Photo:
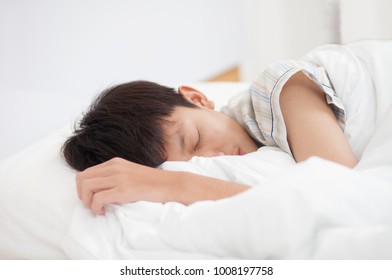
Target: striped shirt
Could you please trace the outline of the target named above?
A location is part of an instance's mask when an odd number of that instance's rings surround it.
[[[227,106],[222,109],[223,112],[235,118],[247,131],[250,135],[264,145],[271,146],[275,146],[292,155],[287,139],[287,132],[279,102],[280,94],[284,85],[289,79],[292,76],[299,71],[301,71],[321,88],[325,94],[327,103],[331,105],[340,126],[344,131],[345,117],[345,110],[341,101],[337,96],[325,70],[323,67],[312,63],[303,61],[286,60],[284,61],[277,61],[271,64],[255,79],[247,90],[241,93],[230,100]]]

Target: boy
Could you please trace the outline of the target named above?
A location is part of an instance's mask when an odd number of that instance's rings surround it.
[[[125,203],[143,200],[158,202],[177,201],[186,205],[202,200],[215,200],[231,196],[246,190],[248,186],[184,172],[167,171],[154,168],[167,160],[174,161],[185,161],[195,156],[243,155],[257,150],[261,144],[276,145],[292,155],[299,162],[315,155],[352,167],[356,165],[357,161],[340,126],[338,114],[334,105],[327,102],[326,93],[321,86],[311,79],[301,67],[296,65],[280,86],[279,92],[271,91],[269,97],[269,103],[277,103],[269,110],[263,109],[247,112],[229,110],[225,113],[214,111],[214,105],[204,94],[190,87],[180,87],[178,91],[149,82],[141,81],[120,85],[102,93],[84,117],[75,133],[65,144],[63,148],[64,157],[71,166],[80,171],[77,176],[77,188],[79,197],[94,213],[103,214],[105,205],[109,203]],[[272,124],[274,120],[269,111],[274,113],[280,125],[264,128],[269,123],[259,116],[267,115]],[[285,131],[276,135],[276,131]],[[257,89],[254,96],[258,97]],[[282,80],[280,76],[276,81]]]

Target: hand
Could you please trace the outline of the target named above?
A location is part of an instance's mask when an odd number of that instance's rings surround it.
[[[155,202],[166,202],[172,200],[170,197],[171,192],[167,190],[166,186],[170,186],[170,176],[167,176],[169,171],[152,168],[141,165],[119,158],[115,158],[101,164],[89,168],[82,172],[78,173],[76,177],[77,191],[79,197],[87,207],[97,214],[104,214],[104,205],[111,203],[129,203],[143,200]]]
[[[154,202],[163,202],[176,201],[188,205],[198,201],[207,200],[216,200],[232,196],[248,189],[249,187],[241,184],[230,182],[186,172],[169,171],[148,167],[119,158],[115,158],[101,164],[89,168],[82,172],[78,173],[76,178],[77,184],[77,192],[79,197],[87,207],[97,214],[104,214],[104,205],[112,203],[129,203],[143,200]]]

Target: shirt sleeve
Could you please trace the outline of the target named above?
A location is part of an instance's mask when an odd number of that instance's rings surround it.
[[[342,129],[344,129],[345,117],[345,110],[342,102],[337,96],[325,70],[323,67],[309,62],[286,60],[275,62],[268,66],[261,74],[251,85],[249,89],[251,102],[253,107],[255,120],[262,136],[260,140],[264,145],[277,146],[286,152],[292,155],[287,139],[287,132],[280,106],[280,95],[283,87],[288,80],[296,73],[301,71],[321,88],[325,94],[327,103],[331,105],[338,122]]]
[[[345,109],[341,100],[337,95],[325,69],[321,66],[312,62],[304,61],[285,60],[283,61],[277,61],[271,64],[266,68],[262,72],[252,83],[249,88],[231,99],[222,111],[237,120],[252,137],[263,145],[272,146],[276,146],[293,156],[288,144],[286,127],[280,106],[280,95],[283,87],[290,77],[301,70],[305,75],[319,86],[324,92],[327,103],[331,105],[336,118],[343,131],[345,126],[346,116]]]

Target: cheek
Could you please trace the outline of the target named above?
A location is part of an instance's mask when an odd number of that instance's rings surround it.
[[[238,126],[236,122],[234,122],[231,120],[226,120],[223,122],[219,122],[218,125],[213,133],[212,137],[214,138],[216,142],[223,143],[228,143],[237,142],[239,141],[237,140],[242,138],[242,128]]]
[[[238,137],[239,135],[243,134],[244,131],[242,127],[233,119],[229,117],[227,117],[224,128],[226,132],[226,133],[231,134]]]
[[[233,128],[232,123],[227,120],[223,119],[224,120],[217,120],[214,122],[210,124],[212,136],[218,139],[223,136],[226,137],[230,136],[232,133]]]
[[[208,135],[208,140],[214,143],[224,143],[228,141],[232,142],[239,138],[243,135],[244,131],[241,127],[235,120],[228,116],[223,114],[224,113],[214,111],[214,114],[209,116],[209,118],[205,119],[203,124],[204,128],[204,133],[207,138]]]

